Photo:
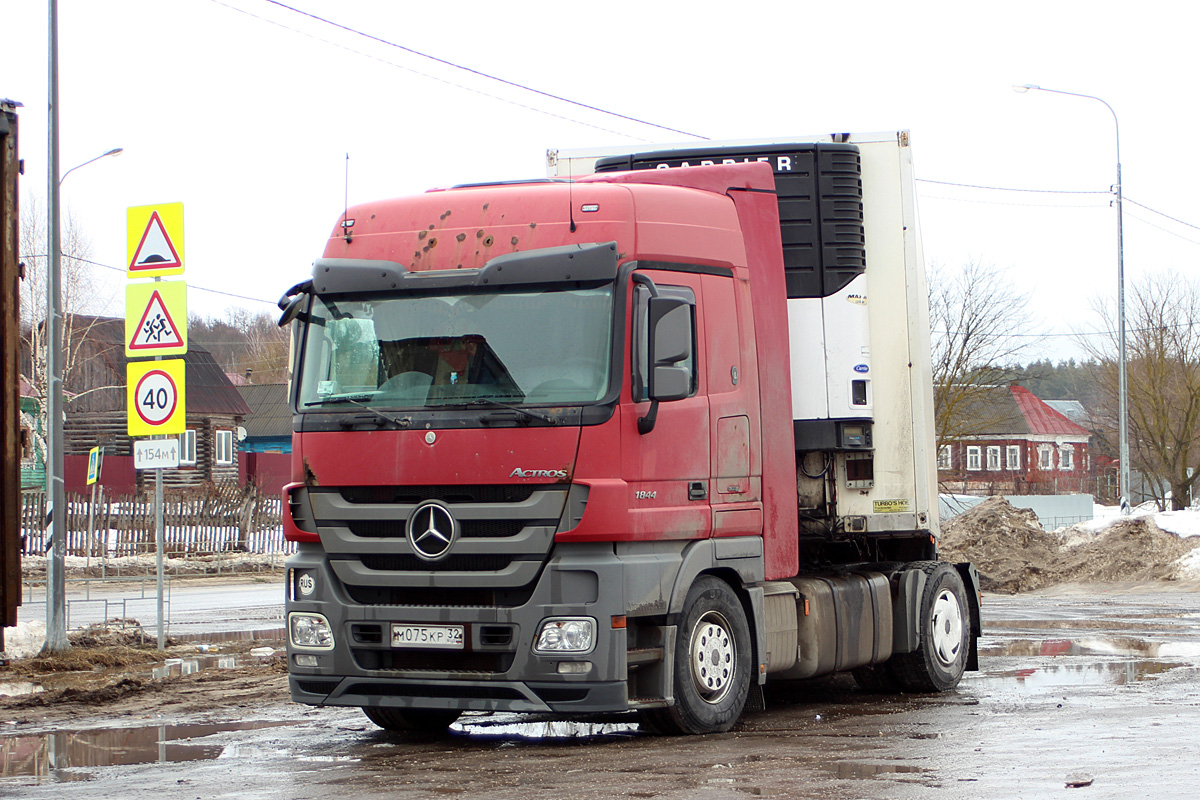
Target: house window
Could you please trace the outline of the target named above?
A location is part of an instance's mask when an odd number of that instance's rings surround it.
[[[1074,449],[1073,445],[1066,444],[1059,447],[1059,468],[1062,470],[1074,470]]]
[[[227,465],[233,462],[233,430],[216,430],[214,433],[214,462],[219,465]]]
[[[186,429],[180,436],[180,465],[195,465],[197,461],[196,442],[197,444],[196,430],[192,429]]]
[[[1017,445],[1007,445],[1006,460],[1007,469],[1011,471],[1019,471],[1021,468],[1021,448]]]
[[[967,446],[967,470],[972,471],[979,471],[981,468],[981,447],[977,446]]]
[[[937,465],[938,470],[948,470],[952,469],[952,464],[951,447],[948,445],[944,445],[939,448],[938,454]]]
[[[990,471],[999,471],[1001,468],[1000,453],[1000,446],[989,446],[987,449],[987,469]]]
[[[1053,448],[1049,445],[1039,445],[1038,450],[1038,467],[1041,469],[1053,469]]]

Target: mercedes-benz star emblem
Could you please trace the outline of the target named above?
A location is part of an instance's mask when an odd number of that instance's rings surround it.
[[[407,522],[407,534],[414,553],[421,558],[430,561],[438,560],[446,556],[457,536],[458,524],[447,507],[436,501],[426,501],[413,510]]]

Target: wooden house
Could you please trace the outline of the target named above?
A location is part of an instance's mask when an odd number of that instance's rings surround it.
[[[1089,431],[1043,401],[1026,388],[1015,385],[984,388],[974,399],[966,413],[980,422],[973,434],[942,443],[938,453],[938,478],[943,491],[967,494],[1042,494],[1095,493],[1095,472]]]
[[[153,486],[153,472],[132,473],[132,440],[127,431],[126,390],[126,363],[123,319],[73,315],[64,338],[69,368],[63,385],[68,394],[64,435],[66,459],[85,459],[92,446],[104,447],[104,475],[117,483],[131,484],[140,490]],[[180,437],[181,467],[162,471],[165,487],[193,487],[239,479],[237,429],[251,411],[209,352],[202,347],[191,343],[184,357],[186,430]],[[66,465],[67,491],[78,490],[78,464]]]

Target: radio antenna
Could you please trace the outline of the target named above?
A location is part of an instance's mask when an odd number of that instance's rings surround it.
[[[575,234],[577,227],[573,215],[573,159],[568,159],[569,198],[569,206],[570,232]]]
[[[345,240],[348,243],[352,241],[352,235],[351,228],[354,224],[353,221],[348,219],[348,194],[349,172],[349,153],[347,152],[345,158],[345,197],[344,214],[342,224]]]

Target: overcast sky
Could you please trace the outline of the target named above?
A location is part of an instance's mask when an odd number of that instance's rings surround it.
[[[61,196],[93,238],[95,261],[123,269],[126,207],[173,201],[184,202],[190,311],[220,317],[231,304],[270,312],[280,292],[307,275],[347,200],[346,154],[349,204],[459,183],[544,176],[546,149],[695,141],[689,134],[715,139],[908,129],[912,132],[926,260],[952,270],[971,258],[994,264],[1031,298],[1034,322],[1027,334],[1055,334],[1030,354],[1058,357],[1079,352],[1066,333],[1095,326],[1089,302],[1116,294],[1116,215],[1104,193],[1116,180],[1114,118],[1096,101],[1039,92],[1013,93],[1011,85],[1027,83],[1103,97],[1119,115],[1125,196],[1125,264],[1130,291],[1149,272],[1193,276],[1200,240],[1200,226],[1200,157],[1191,137],[1197,117],[1195,42],[1200,4],[1184,2],[825,2],[729,3],[399,2],[224,0],[59,0],[61,167],[63,171],[116,146],[126,152],[71,173]],[[5,43],[0,49],[0,96],[19,101],[23,195],[47,195],[47,3],[3,0]],[[124,272],[98,270],[112,277],[110,314],[123,315]],[[553,99],[547,93],[663,127],[655,127]],[[483,73],[539,90],[542,95],[490,80]],[[414,50],[474,70],[470,73],[418,55]],[[952,186],[945,183],[1041,191],[1020,192]]]

